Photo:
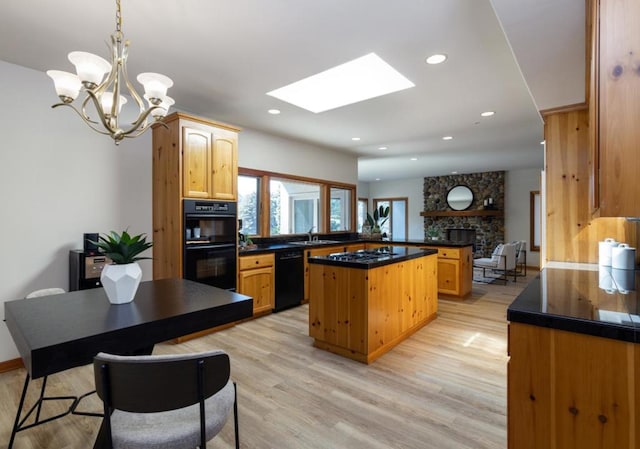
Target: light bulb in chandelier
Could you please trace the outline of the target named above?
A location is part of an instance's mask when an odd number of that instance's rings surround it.
[[[111,136],[117,145],[124,138],[137,137],[149,128],[152,122],[160,120],[167,115],[169,108],[176,102],[167,95],[167,90],[173,86],[173,81],[165,75],[149,72],[141,73],[137,78],[144,88],[144,98],[149,102],[147,106],[127,77],[126,67],[129,43],[124,38],[121,28],[120,0],[116,0],[117,9],[116,18],[116,31],[111,37],[111,62],[91,53],[73,50],[68,56],[69,61],[75,66],[76,74],[54,70],[46,71],[54,81],[56,92],[62,102],[51,107],[70,106],[94,131]],[[138,114],[129,127],[120,126],[120,113],[123,107],[128,101],[126,95],[140,108]],[[98,116],[98,120],[90,118],[87,112],[88,103],[92,104]],[[74,106],[74,102],[82,91],[85,95],[78,107]]]

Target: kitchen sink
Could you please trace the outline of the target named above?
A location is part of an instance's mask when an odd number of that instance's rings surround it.
[[[336,244],[340,243],[339,241],[327,240],[314,240],[312,241],[306,240],[302,241],[296,241],[288,242],[291,244],[303,246],[309,246],[321,244]]]

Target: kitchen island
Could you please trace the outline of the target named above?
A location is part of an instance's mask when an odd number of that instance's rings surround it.
[[[385,246],[372,250],[363,250],[310,257],[308,261],[310,270],[309,335],[314,338],[314,346],[365,363],[372,362],[435,318],[437,313],[437,251],[398,246]]]
[[[508,366],[508,448],[515,449],[579,448],[584,449],[639,449],[640,444],[640,295],[635,290],[640,284],[640,274],[631,270],[614,270],[592,266],[585,269],[546,268],[525,289],[508,308],[509,331],[508,344],[510,360]]]

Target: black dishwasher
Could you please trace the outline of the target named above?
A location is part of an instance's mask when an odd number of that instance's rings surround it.
[[[274,311],[278,312],[288,308],[301,305],[304,295],[304,265],[303,253],[302,249],[294,249],[275,253],[275,302]]]

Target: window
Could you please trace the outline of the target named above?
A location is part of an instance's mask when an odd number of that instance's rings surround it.
[[[331,187],[330,192],[330,222],[329,231],[346,231],[351,230],[351,190],[337,187]]]
[[[248,235],[258,235],[260,232],[259,220],[260,188],[260,178],[253,176],[238,176],[238,219],[242,220],[241,233]]]
[[[403,240],[407,238],[408,230],[407,198],[394,198],[384,199],[374,199],[374,208],[378,208],[382,206],[386,208],[388,206],[390,210],[389,218],[381,227],[381,232],[394,239]]]
[[[368,198],[358,198],[357,217],[357,230],[362,233],[362,227],[366,221],[368,210]]]
[[[270,235],[297,234],[306,233],[312,230],[318,231],[320,195],[320,186],[316,184],[278,179],[271,179],[270,184],[270,192],[271,196],[270,213],[271,220]]]
[[[238,186],[238,218],[243,220],[243,233],[259,237],[282,236],[308,233],[311,229],[315,233],[346,232],[353,231],[355,226],[355,185],[335,183],[318,179],[298,177],[239,167]]]

